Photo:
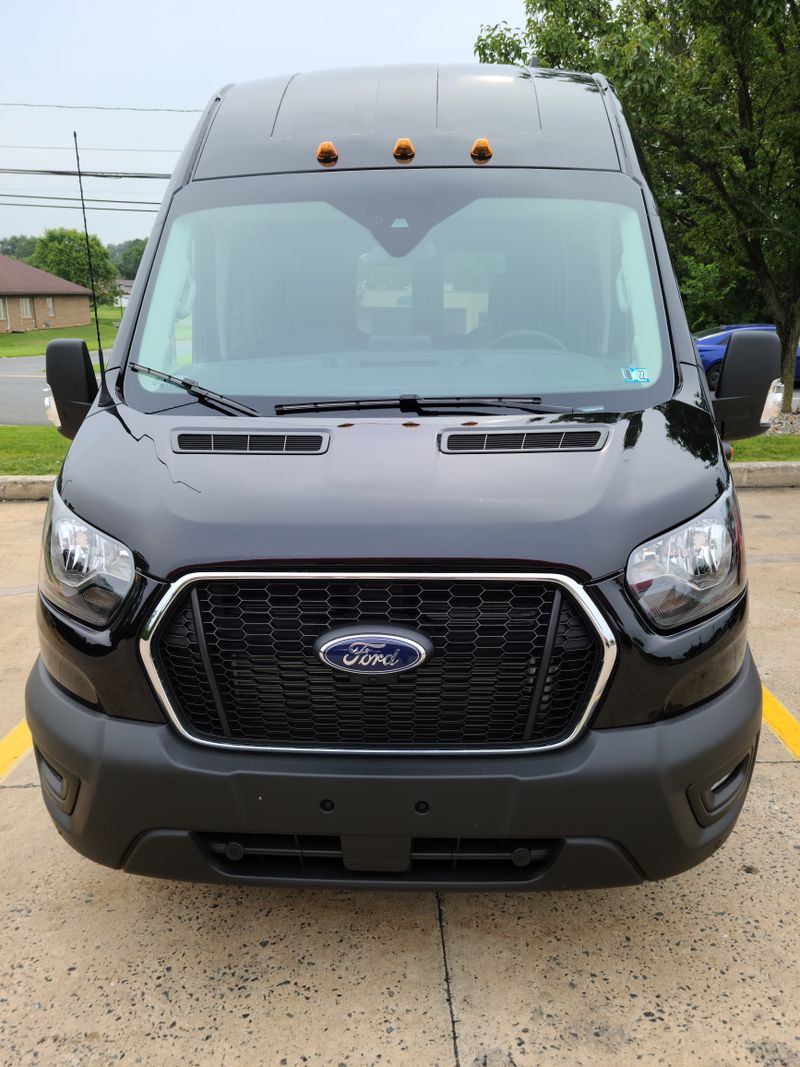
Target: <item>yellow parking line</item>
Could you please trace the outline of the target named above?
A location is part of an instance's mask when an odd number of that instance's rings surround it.
[[[20,758],[26,754],[32,744],[32,738],[26,722],[23,720],[0,740],[0,780],[10,771]]]
[[[763,718],[795,757],[800,758],[800,723],[782,703],[768,690],[763,688]]]

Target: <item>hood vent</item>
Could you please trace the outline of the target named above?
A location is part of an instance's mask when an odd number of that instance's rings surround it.
[[[330,438],[326,431],[310,433],[276,433],[206,432],[178,432],[173,435],[173,450],[178,453],[221,453],[244,454],[321,454],[327,451]]]
[[[465,433],[461,432],[446,432],[440,437],[440,448],[443,453],[523,452],[600,450],[608,437],[607,428],[591,428],[593,429],[539,430],[533,431],[520,429]]]

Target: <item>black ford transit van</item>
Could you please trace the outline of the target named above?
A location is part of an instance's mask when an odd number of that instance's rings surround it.
[[[280,885],[545,889],[626,884],[673,875],[708,857],[730,833],[746,795],[760,732],[761,688],[746,641],[747,589],[741,522],[723,441],[765,430],[779,361],[774,334],[735,334],[713,397],[693,347],[657,213],[616,96],[603,77],[507,67],[410,67],[314,73],[229,87],[214,97],[178,165],[155,225],[99,394],[83,342],[52,341],[46,369],[63,434],[73,439],[46,516],[39,604],[41,655],[28,682],[27,707],[46,806],[65,840],[92,860],[135,873],[182,879]]]

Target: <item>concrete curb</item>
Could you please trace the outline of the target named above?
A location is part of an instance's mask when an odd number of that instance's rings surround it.
[[[785,461],[781,462],[752,462],[732,463],[731,468],[733,472],[736,488],[756,488],[800,487],[800,462]]]
[[[55,475],[37,476],[13,475],[9,476],[0,476],[0,501],[31,501],[48,500],[52,485],[55,479]]]
[[[736,488],[763,488],[800,487],[800,462],[750,462],[732,464]],[[48,499],[55,476],[12,476],[0,476],[0,501],[35,501]]]

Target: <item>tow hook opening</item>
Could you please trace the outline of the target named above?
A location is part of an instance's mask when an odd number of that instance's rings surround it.
[[[74,810],[79,786],[79,780],[77,776],[54,764],[49,757],[46,757],[38,747],[34,746],[35,757],[42,787],[45,795],[54,801],[62,812],[68,815]]]
[[[689,801],[696,819],[703,826],[708,826],[725,816],[743,798],[748,786],[754,764],[757,745],[754,745],[750,750],[717,770],[714,774],[691,786],[687,791]]]

